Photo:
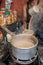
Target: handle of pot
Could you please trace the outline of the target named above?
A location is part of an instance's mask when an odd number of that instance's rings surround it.
[[[29,29],[25,29],[23,32],[23,34],[25,34],[34,35],[34,31]]]

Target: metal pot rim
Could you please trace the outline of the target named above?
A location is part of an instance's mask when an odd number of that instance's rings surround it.
[[[34,46],[27,48],[22,48],[13,46],[13,44],[11,44],[12,46],[18,49],[25,49],[23,50],[31,49],[39,44],[38,43],[38,42],[37,38],[35,36],[31,36],[36,40],[37,44],[34,45]],[[27,35],[25,36],[30,36],[32,35],[26,34],[18,34],[15,36],[20,36]]]

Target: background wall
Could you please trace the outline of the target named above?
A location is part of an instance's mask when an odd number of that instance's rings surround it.
[[[23,8],[24,4],[28,1],[26,0],[12,0],[13,2],[12,6],[12,10],[17,10],[17,11],[19,14],[20,15],[24,14],[23,13]],[[5,6],[5,0],[2,0],[2,4],[1,4],[0,8],[4,8]]]
[[[13,11],[13,9],[17,10],[17,11],[19,14],[20,15],[24,14],[23,13],[23,8],[24,4],[28,1],[26,0],[13,0],[12,9]]]
[[[28,1],[26,0],[12,0],[13,2],[12,6],[12,10],[14,10],[14,9],[18,11],[19,15],[22,15],[23,13],[23,8],[24,4]],[[5,7],[5,0],[2,0],[2,3],[0,7],[1,8]],[[43,4],[43,0],[40,0],[40,4]]]
[[[2,0],[0,8],[4,8],[5,6],[5,0]]]
[[[12,0],[13,2],[12,9],[15,8],[17,9],[22,7],[26,2],[28,0]],[[2,0],[2,2],[0,8],[6,7],[5,6],[5,0]],[[40,0],[40,3],[43,4],[43,0]]]

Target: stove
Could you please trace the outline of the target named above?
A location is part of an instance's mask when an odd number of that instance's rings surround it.
[[[35,65],[39,65],[38,60],[38,56],[37,58],[33,63],[29,64],[22,64],[22,61],[21,64],[19,63],[17,63],[11,59],[9,62],[9,65]]]
[[[5,55],[2,61],[4,63],[6,64],[4,65],[43,65],[43,46],[39,45],[38,48],[38,55],[34,62],[33,62],[29,64],[22,64],[23,63],[27,63],[29,61],[22,61],[17,59],[17,61],[21,62],[21,64],[19,63],[15,62],[15,60],[16,58],[12,56],[11,56],[9,52],[7,52],[6,57]]]
[[[36,59],[33,63],[29,64],[22,64],[22,61],[21,64],[19,63],[17,63],[13,60],[12,59],[9,54],[9,57],[7,59],[6,58],[4,62],[6,65],[39,65],[38,56]],[[24,62],[26,62],[25,60]]]
[[[15,58],[12,54],[11,58],[13,62],[14,63],[22,65],[31,65],[29,64],[34,63],[35,64],[37,60],[38,62],[38,58],[36,56],[35,60],[33,57],[30,63],[30,60],[22,60]],[[32,60],[33,60],[33,61],[32,62]]]
[[[12,61],[9,62],[9,65],[39,65],[39,64],[36,59],[33,63],[29,64],[23,64],[15,63]]]
[[[15,59],[13,60],[10,55],[9,55],[7,59],[5,59],[4,63],[7,65],[43,65],[43,46],[38,46],[38,55],[36,59],[33,63],[29,64],[20,64],[15,62]],[[24,62],[26,62],[25,60]],[[8,54],[9,54],[9,53],[8,52]],[[13,58],[14,58],[14,57],[13,56]],[[22,63],[22,62],[21,61],[21,63]]]

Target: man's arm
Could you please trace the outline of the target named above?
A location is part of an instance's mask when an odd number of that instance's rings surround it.
[[[8,33],[12,35],[16,35],[8,29],[5,24],[1,24],[3,25],[0,25],[2,29],[3,29]]]

